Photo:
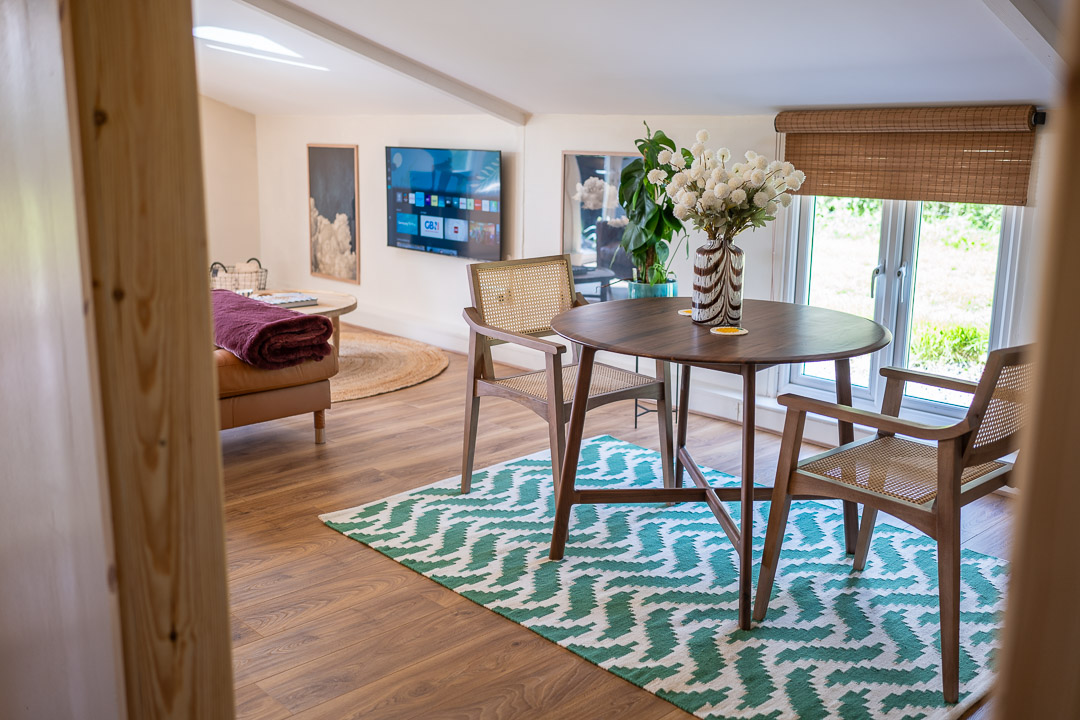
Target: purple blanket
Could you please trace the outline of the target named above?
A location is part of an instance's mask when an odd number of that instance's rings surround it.
[[[261,369],[277,369],[296,365],[311,359],[320,360],[333,352],[328,342],[333,333],[333,325],[329,318],[319,315],[310,315],[278,307],[225,290],[212,290],[212,297],[215,344],[230,351],[243,361]]]

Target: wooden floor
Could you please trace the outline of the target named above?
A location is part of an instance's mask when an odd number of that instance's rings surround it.
[[[465,358],[454,354],[444,374],[419,386],[381,396],[339,404],[327,413],[327,444],[314,446],[310,415],[223,432],[227,537],[238,717],[266,720],[293,717],[308,719],[379,718],[629,718],[673,720],[692,716],[320,524],[318,514],[351,507],[460,473]],[[476,464],[479,468],[547,448],[547,427],[536,415],[506,400],[484,399],[481,409]],[[964,509],[963,546],[1002,557],[1007,550],[1012,500],[993,494]],[[688,443],[701,464],[738,473],[740,428],[729,423],[692,415]],[[656,415],[643,416],[639,429],[633,429],[633,404],[626,401],[589,413],[585,436],[606,434],[657,449]],[[760,431],[757,446],[758,478],[772,480],[779,438]]]

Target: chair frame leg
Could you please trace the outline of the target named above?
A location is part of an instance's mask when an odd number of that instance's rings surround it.
[[[878,513],[877,509],[864,504],[861,523],[855,549],[853,564],[854,571],[860,571],[864,570]]]
[[[326,443],[325,430],[325,410],[318,410],[313,413],[313,419],[315,440],[315,444],[320,445]]]
[[[679,385],[678,416],[677,432],[675,450],[675,468],[674,487],[679,488],[683,487],[683,480],[685,468],[678,451],[686,445],[689,399],[691,366],[686,365],[681,368],[681,377]]]
[[[786,416],[782,442],[773,493],[752,618],[760,623],[766,616],[773,586],[791,503],[790,481],[797,465],[806,416],[804,412],[789,410]]]
[[[481,375],[484,361],[480,337],[473,331],[470,338],[467,373],[467,383],[465,401],[462,466],[461,477],[461,494],[470,493],[474,461],[480,399],[476,392],[476,379]]]
[[[656,377],[662,382],[661,395],[657,400],[657,409],[663,484],[665,488],[672,488],[677,487],[673,464],[673,428],[671,398],[671,364],[661,360],[656,360]]]
[[[547,391],[547,415],[549,435],[550,452],[556,505],[557,505],[561,474],[566,448],[566,423],[567,415],[563,396],[564,390],[563,383],[561,358],[557,355],[546,355]]]
[[[938,467],[939,487],[936,504],[937,524],[941,659],[943,693],[946,703],[957,703],[959,694],[959,656],[961,547],[960,542],[960,475],[962,471],[962,444],[955,440],[940,442],[938,452]]]

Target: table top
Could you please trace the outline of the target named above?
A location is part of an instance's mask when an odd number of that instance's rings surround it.
[[[266,293],[287,292],[303,293],[317,297],[319,302],[315,305],[288,308],[306,314],[318,314],[330,317],[336,317],[357,309],[357,301],[355,297],[348,294],[324,291],[297,289],[269,289],[264,291],[258,291],[255,295]]]
[[[744,299],[742,325],[749,333],[738,337],[711,334],[709,327],[693,323],[689,316],[678,315],[678,310],[691,308],[690,297],[621,300],[599,303],[573,308],[557,315],[551,322],[552,330],[567,339],[595,349],[698,366],[719,365],[780,364],[849,358],[878,350],[892,342],[891,332],[878,323],[851,314],[800,304]]]

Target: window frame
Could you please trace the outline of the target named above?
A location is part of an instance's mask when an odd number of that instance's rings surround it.
[[[913,266],[917,258],[922,203],[917,201],[883,200],[877,267],[882,271],[875,278],[874,319],[893,332],[894,341],[871,356],[869,387],[852,385],[853,405],[864,409],[878,410],[886,381],[879,374],[881,366],[907,366],[909,342],[900,343],[895,339],[908,337],[916,272]],[[996,271],[989,350],[1015,343],[1021,334],[1023,280],[1026,274],[1028,237],[1031,233],[1031,209],[1020,206],[1003,206]],[[784,231],[785,260],[782,300],[803,304],[808,300],[815,196],[797,196],[789,207],[790,215]],[[779,374],[778,392],[796,392],[831,401],[835,399],[835,381],[803,375],[803,364],[792,364]],[[926,422],[949,423],[963,417],[968,408],[905,395],[903,405],[906,416]]]

